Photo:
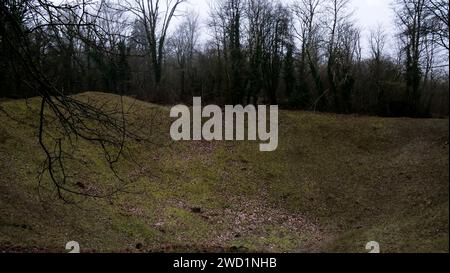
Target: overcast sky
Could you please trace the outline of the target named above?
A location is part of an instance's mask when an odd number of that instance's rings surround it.
[[[386,32],[392,35],[394,34],[393,25],[393,21],[394,17],[391,6],[392,0],[351,0],[351,8],[355,10],[354,15],[356,22],[363,30],[362,45],[366,54],[367,52],[367,42],[369,30],[376,28],[380,23],[386,31]],[[189,0],[188,4],[184,5],[184,9],[189,9],[197,11],[199,13],[203,23],[208,16],[209,8],[209,3],[216,0]]]

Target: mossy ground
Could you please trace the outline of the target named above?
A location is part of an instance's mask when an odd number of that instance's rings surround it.
[[[9,251],[64,251],[65,242],[74,240],[79,242],[83,251],[119,252],[128,251],[243,251],[270,252],[364,252],[367,241],[379,241],[382,252],[448,252],[449,191],[448,186],[448,120],[391,119],[284,111],[280,113],[280,144],[277,152],[261,153],[257,142],[171,142],[169,134],[169,109],[125,98],[124,102],[135,109],[132,119],[148,132],[151,142],[128,142],[129,153],[138,164],[126,159],[121,160],[117,167],[121,176],[132,182],[126,191],[107,199],[75,198],[76,204],[65,204],[56,198],[48,178],[44,177],[42,187],[38,187],[37,176],[44,158],[37,141],[36,112],[38,100],[1,101],[1,105],[16,121],[0,112],[0,248]],[[97,147],[79,141],[75,160],[68,163],[74,179],[71,183],[80,182],[91,190],[99,191],[119,183],[110,173]],[[111,102],[118,100],[117,96],[98,93],[79,94],[79,98]]]

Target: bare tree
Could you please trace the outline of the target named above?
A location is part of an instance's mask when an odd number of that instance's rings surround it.
[[[161,85],[163,66],[164,51],[169,28],[178,8],[185,0],[167,0],[163,1],[157,0],[129,0],[122,7],[133,14],[138,18],[137,23],[143,27],[145,38],[140,41],[145,41],[145,45],[146,53],[150,59],[151,67],[156,92],[158,93]]]
[[[348,66],[348,58],[357,52],[355,51],[357,44],[350,45],[357,39],[359,40],[359,32],[353,25],[351,18],[352,12],[348,10],[350,0],[331,0],[326,7],[327,20],[329,21],[325,23],[328,35],[326,43],[327,72],[329,88],[331,94],[333,98],[335,111],[340,112],[348,110],[342,108],[344,103],[346,103],[350,96],[345,93],[351,92],[348,87],[351,87],[351,81],[348,67],[339,67],[341,64]],[[340,94],[341,90],[346,94]],[[340,90],[341,86],[344,88]]]
[[[386,107],[387,109],[387,100],[384,87],[383,80],[385,71],[385,49],[387,41],[387,35],[382,25],[378,25],[378,27],[370,31],[369,42],[371,57],[369,64],[370,82],[366,84],[371,87],[369,91],[374,93],[377,107],[377,113],[381,114],[385,114],[387,112]],[[372,102],[370,101],[366,103],[371,107]]]
[[[397,19],[397,24],[400,30],[399,36],[400,41],[403,45],[403,52],[406,58],[405,62],[406,70],[405,76],[406,78],[407,100],[410,115],[416,115],[419,111],[421,96],[421,86],[422,74],[421,59],[423,56],[423,49],[428,36],[428,32],[430,13],[426,7],[430,0],[396,0],[395,10]]]
[[[387,35],[384,30],[384,27],[381,25],[377,25],[379,26],[375,29],[370,30],[369,43],[370,51],[372,59],[378,62],[382,60],[384,52],[387,40]]]
[[[316,96],[317,100],[314,107],[315,108],[318,103],[320,108],[324,108],[324,93],[325,91],[323,85],[322,78],[320,74],[319,54],[320,34],[321,28],[319,20],[319,16],[322,11],[323,4],[323,0],[302,0],[294,2],[293,9],[298,22],[298,27],[294,29],[301,44],[299,69],[300,75],[300,89],[305,90],[307,89],[307,78],[309,74],[312,76],[316,92]]]
[[[269,0],[248,0],[245,9],[245,14],[248,21],[248,25],[246,30],[247,34],[248,51],[249,59],[248,67],[249,75],[249,81],[247,89],[247,97],[246,99],[248,104],[252,103],[256,105],[259,96],[263,90],[264,86],[263,85],[263,61],[266,42],[269,36],[272,18],[272,6]]]
[[[292,19],[288,9],[283,5],[278,3],[273,8],[272,14],[273,19],[271,20],[269,29],[270,31],[265,46],[266,50],[264,58],[264,74],[266,94],[266,102],[272,104],[278,104],[278,100],[277,93],[280,81],[280,75],[282,71],[282,61],[287,45],[292,43],[292,35],[291,31]]]
[[[37,36],[47,36],[53,47],[67,48],[69,44],[71,51],[76,43],[88,43],[92,45],[96,43],[82,34],[89,33],[96,37],[108,34],[98,25],[98,11],[92,3],[87,1],[75,2],[71,4],[65,3],[59,5],[47,0],[36,1],[9,1],[0,3],[0,30],[2,42],[9,48],[16,67],[24,75],[27,86],[33,91],[33,95],[40,97],[40,106],[38,110],[38,139],[45,156],[40,177],[40,186],[44,175],[49,178],[61,199],[68,201],[67,193],[78,195],[98,197],[105,197],[115,193],[126,187],[125,182],[117,172],[115,166],[125,151],[125,143],[127,139],[136,137],[127,127],[127,123],[125,119],[126,112],[122,103],[106,106],[87,101],[82,101],[66,94],[63,89],[58,87],[54,78],[48,75],[45,61],[42,54],[35,54],[35,41]],[[112,173],[121,184],[106,192],[89,192],[76,186],[75,182],[67,169],[66,163],[73,159],[73,153],[76,148],[76,143],[81,140],[94,145],[103,151],[104,157]],[[16,16],[19,7],[21,16]]]
[[[192,78],[191,74],[193,69],[194,55],[198,44],[199,34],[199,20],[198,22],[199,15],[194,12],[188,12],[187,15],[177,28],[173,35],[170,37],[168,45],[175,55],[180,75],[180,91],[182,100],[187,100],[192,94],[192,90],[187,90],[187,78]]]
[[[449,50],[449,23],[450,25],[449,16],[449,5],[448,1],[444,0],[430,0],[425,3],[427,11],[431,13],[433,22],[431,27],[431,31],[436,34],[437,38],[436,43],[448,50]]]
[[[242,37],[243,6],[244,0],[219,0],[212,7],[211,16],[213,19],[210,23],[210,27],[213,28],[216,33],[215,37],[218,45],[218,53],[222,55],[218,58],[223,59],[225,76],[225,88],[227,91],[225,95],[227,101],[233,104],[241,104],[244,98],[243,93],[243,89],[244,85],[243,80],[244,56],[242,50],[242,45],[241,41]]]

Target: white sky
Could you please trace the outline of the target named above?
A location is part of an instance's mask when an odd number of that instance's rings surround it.
[[[389,40],[392,40],[396,32],[394,24],[395,16],[392,7],[392,0],[352,0],[352,4],[356,10],[354,15],[358,25],[362,28],[363,34],[363,39],[362,43],[363,47],[367,47],[370,30],[375,29],[380,25],[384,30],[388,36]],[[364,48],[366,51],[367,53],[367,48]]]
[[[383,27],[388,34],[392,36],[395,32],[393,25],[394,15],[391,6],[392,0],[351,0],[350,9],[354,9],[355,11],[353,16],[356,22],[361,28],[363,31],[362,43],[363,49],[367,54],[367,42],[370,29],[376,29],[379,24]],[[209,3],[210,3],[216,0],[189,0],[188,4],[184,4],[184,9],[194,10],[199,13],[202,24],[208,16],[209,8]],[[283,2],[290,2],[290,0],[280,0]],[[203,34],[206,30],[204,28],[202,32]]]

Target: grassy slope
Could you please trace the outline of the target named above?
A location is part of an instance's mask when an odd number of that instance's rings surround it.
[[[379,118],[312,114],[303,112],[282,112],[280,116],[280,147],[274,153],[259,153],[258,143],[240,142],[180,142],[167,146],[144,143],[128,143],[141,167],[123,160],[119,167],[122,176],[135,182],[128,189],[129,193],[123,193],[107,200],[87,199],[76,205],[64,205],[53,197],[48,178],[37,195],[37,175],[43,156],[36,139],[36,129],[20,124],[0,114],[0,249],[34,251],[63,251],[66,241],[77,240],[84,251],[136,251],[136,244],[142,244],[144,251],[286,251],[291,252],[314,251],[364,252],[365,242],[377,240],[384,252],[448,252],[449,193],[448,188],[448,120],[383,119]],[[91,170],[75,161],[71,164],[75,179],[72,183],[81,182],[91,190],[101,190],[103,186],[115,183],[97,150],[87,143],[80,143],[76,156],[88,165]],[[155,117],[161,118],[150,126],[156,142],[168,141],[169,135],[168,109],[126,99],[125,104],[134,105],[136,112],[135,121],[147,122]],[[7,101],[0,104],[16,118],[35,122],[24,101]],[[87,92],[79,97],[105,101],[118,100],[116,96]],[[34,110],[39,103],[32,99],[29,103]]]

